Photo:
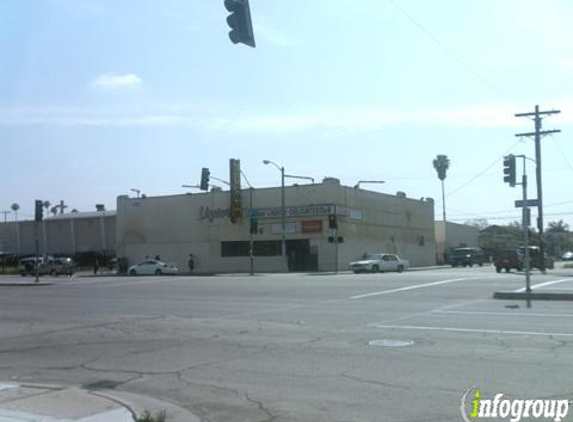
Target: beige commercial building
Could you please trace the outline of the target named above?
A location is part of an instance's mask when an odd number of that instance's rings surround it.
[[[116,238],[116,211],[100,211],[94,212],[68,213],[49,217],[38,223],[31,221],[8,222],[0,224],[0,252],[22,255],[34,254],[36,250],[36,240],[38,238],[39,254],[61,254],[74,255],[78,253],[94,252],[110,256],[115,254]]]
[[[440,221],[435,221],[435,234],[437,253],[437,262],[440,264],[447,263],[448,254],[450,253],[451,249],[461,247],[478,247],[479,228],[472,226]]]
[[[346,270],[348,262],[358,259],[366,252],[381,252],[396,253],[409,260],[412,266],[426,266],[435,264],[436,250],[434,235],[434,206],[432,200],[417,200],[406,198],[404,194],[391,195],[343,186],[337,180],[329,178],[318,184],[285,186],[286,256],[282,256],[282,192],[281,187],[241,191],[241,216],[234,225],[230,219],[230,195],[228,191],[220,191],[160,197],[132,198],[120,196],[117,201],[117,255],[128,259],[130,264],[142,259],[159,255],[162,260],[174,263],[186,272],[189,254],[194,254],[197,272],[246,272],[250,270],[250,216],[255,217],[258,225],[253,236],[254,267],[256,272],[295,271],[333,271],[337,262],[339,269]],[[329,218],[336,214],[337,229],[330,229]],[[337,245],[328,241],[330,236],[343,241]]]

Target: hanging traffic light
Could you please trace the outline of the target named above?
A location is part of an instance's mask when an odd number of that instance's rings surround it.
[[[209,180],[210,172],[208,168],[202,168],[201,179],[200,185],[200,189],[203,190],[207,191],[209,187]]]
[[[224,3],[226,9],[231,13],[227,18],[227,22],[231,30],[229,33],[229,38],[234,44],[241,43],[245,44],[254,48],[255,44],[254,35],[253,31],[249,4],[248,0],[225,0]]]
[[[250,234],[257,235],[255,234],[259,234],[258,225],[258,219],[254,218],[251,218],[250,221]]]
[[[516,157],[513,155],[509,155],[504,157],[504,162],[503,160],[504,168],[503,170],[504,174],[504,182],[509,184],[512,188],[516,186]]]
[[[329,222],[329,228],[332,229],[336,229],[337,227],[337,221],[336,216],[335,214],[331,214],[328,216]]]
[[[41,222],[43,218],[43,201],[41,200],[35,200],[35,221],[37,222]]]

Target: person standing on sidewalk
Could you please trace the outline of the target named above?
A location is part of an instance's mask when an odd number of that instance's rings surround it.
[[[189,272],[192,273],[194,272],[195,265],[195,261],[194,256],[193,254],[189,254],[189,258],[188,262]]]

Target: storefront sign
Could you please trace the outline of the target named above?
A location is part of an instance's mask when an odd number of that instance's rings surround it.
[[[302,233],[321,233],[323,230],[323,221],[321,220],[311,220],[309,221],[302,221],[301,225],[301,229]]]
[[[230,209],[228,208],[225,209],[221,208],[212,209],[208,207],[200,207],[200,215],[199,219],[202,221],[205,220],[209,220],[209,222],[213,222],[215,219],[224,218],[229,218],[230,214]]]

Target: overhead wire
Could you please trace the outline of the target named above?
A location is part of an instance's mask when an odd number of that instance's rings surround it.
[[[571,163],[565,154],[561,147],[557,141],[557,140],[551,133],[550,135],[553,140],[556,147],[558,151],[561,155],[563,159],[566,163],[570,170],[573,172],[573,167]]]
[[[477,179],[482,176],[493,167],[498,164],[499,164],[499,160],[516,147],[520,142],[519,140],[516,142],[502,154],[498,157],[489,165],[485,169],[481,171],[476,175],[452,191],[447,193],[446,196],[447,198],[453,195],[472,183]]]
[[[397,4],[394,0],[386,0],[392,5],[404,16],[408,19],[421,31],[427,36],[436,44],[448,55],[461,66],[479,80],[491,90],[496,93],[499,97],[504,98],[504,96],[501,91],[478,72],[470,66],[448,48],[424,26],[401,6]]]

